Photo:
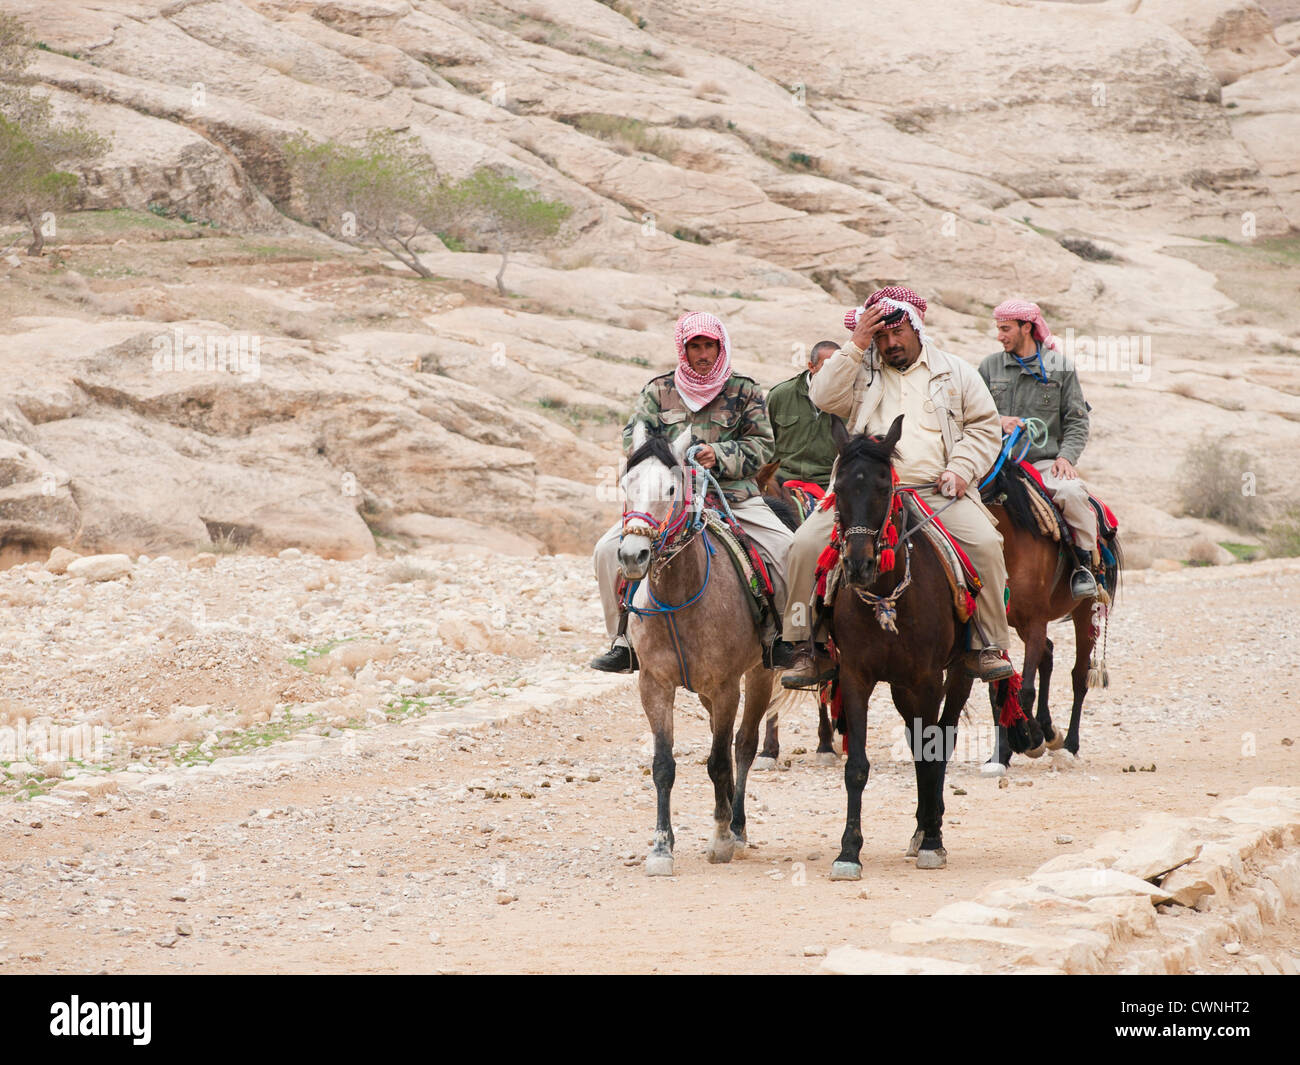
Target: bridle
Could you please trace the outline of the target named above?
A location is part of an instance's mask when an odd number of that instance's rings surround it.
[[[634,602],[638,581],[630,583],[627,599],[627,610],[639,616],[662,616],[666,624],[670,641],[677,659],[682,686],[693,692],[685,645],[678,632],[675,614],[697,602],[708,587],[714,548],[708,537],[703,539],[706,554],[704,577],[696,593],[680,604],[672,605],[661,602],[652,589],[653,579],[700,534],[705,525],[704,507],[709,483],[717,486],[711,475],[694,461],[694,453],[701,445],[695,445],[687,450],[681,465],[683,490],[666,517],[659,523],[649,513],[624,509],[620,540],[629,535],[642,535],[651,538],[651,561],[645,581],[647,594],[653,606],[637,607]],[[696,491],[697,479],[706,487],[704,491]],[[719,487],[718,491],[723,507],[728,507]]]

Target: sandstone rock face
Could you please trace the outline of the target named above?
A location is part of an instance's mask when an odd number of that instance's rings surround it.
[[[1198,537],[1230,534],[1177,514],[1176,471],[1184,437],[1241,430],[1265,477],[1285,478],[1278,456],[1300,446],[1300,394],[1293,362],[1300,322],[1254,322],[1213,272],[1170,249],[1283,238],[1300,220],[1298,69],[1260,6],[1247,0],[1034,5],[993,0],[918,0],[886,19],[854,0],[760,0],[738,8],[691,0],[659,2],[644,26],[595,0],[553,0],[533,6],[397,0],[17,1],[10,6],[48,46],[32,67],[57,109],[112,137],[113,149],[83,174],[81,207],[149,209],[260,236],[242,290],[205,284],[203,250],[171,260],[180,274],[139,281],[124,263],[80,283],[78,300],[0,308],[13,363],[0,368],[0,562],[41,557],[58,543],[89,551],[180,552],[213,546],[351,557],[375,549],[376,537],[434,544],[482,528],[512,551],[583,551],[617,517],[617,433],[641,384],[672,366],[671,323],[680,312],[705,306],[725,316],[736,344],[736,368],[768,385],[792,374],[800,352],[820,338],[842,340],[841,312],[883,281],[905,281],[928,295],[934,340],[973,362],[991,351],[989,308],[1012,293],[1039,299],[1059,333],[1145,335],[1156,354],[1139,368],[1103,367],[1084,376],[1095,425],[1083,470],[1118,511],[1135,560],[1187,559]],[[357,293],[263,271],[282,237],[304,238],[282,146],[295,133],[355,142],[377,127],[417,136],[450,178],[489,164],[573,208],[562,251],[521,250],[511,261],[506,301],[488,291],[496,255],[450,252],[431,237],[424,262],[443,279],[421,306],[391,306],[382,325]],[[258,374],[154,371],[151,344],[177,327],[208,337],[255,334],[263,341]],[[1253,354],[1239,380],[1199,372],[1220,350]],[[372,302],[386,297],[401,272],[358,255],[373,274]],[[306,318],[308,329],[268,327],[270,313]],[[321,238],[319,256],[344,260],[342,250]]]
[[[1200,51],[1213,74],[1224,87],[1253,71],[1277,66],[1287,61],[1289,55],[1274,38],[1272,21],[1261,5],[1251,0],[1144,0],[1139,6],[1139,15],[1168,25]]]

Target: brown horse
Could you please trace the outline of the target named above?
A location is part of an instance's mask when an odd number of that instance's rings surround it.
[[[816,506],[819,500],[802,489],[789,487],[779,473],[779,463],[774,461],[761,466],[755,478],[760,492],[768,501],[777,500],[785,504],[800,523]],[[767,713],[763,744],[753,765],[754,771],[775,770],[779,756],[779,707],[774,703]],[[814,693],[819,712],[818,741],[815,757],[817,765],[838,765],[841,758],[833,743],[833,728],[824,701]]]
[[[840,426],[835,434],[840,450],[834,487],[842,582],[832,608],[832,638],[838,651],[841,715],[846,726],[848,753],[845,769],[847,814],[841,852],[832,867],[831,879],[860,879],[862,793],[870,768],[865,752],[868,700],[877,682],[889,683],[895,707],[903,719],[914,762],[917,784],[916,830],[906,852],[924,870],[944,867],[947,855],[942,841],[943,787],[947,764],[955,745],[958,720],[973,683],[960,662],[965,650],[962,628],[951,606],[951,596],[939,557],[924,535],[912,536],[906,509],[897,506],[891,455],[903,429],[901,414],[883,439],[859,435],[848,439]],[[896,538],[897,549],[884,547]]]
[[[1038,529],[1021,476],[1002,467],[982,493],[1003,537],[1009,589],[1008,621],[1026,645],[1019,702],[1027,718],[1032,712],[1037,697],[1036,719],[1049,750],[1063,747],[1073,755],[1078,755],[1081,711],[1089,684],[1090,665],[1102,619],[1098,616],[1116,596],[1124,556],[1117,536],[1106,545],[1114,563],[1106,565],[1099,584],[1105,593],[1105,603],[1097,599],[1073,600],[1070,591],[1071,560],[1065,556],[1066,546],[1044,536]],[[1049,621],[1071,619],[1075,630],[1076,650],[1072,672],[1073,702],[1068,730],[1063,734],[1053,725],[1049,709],[1049,687],[1053,666],[1053,643],[1046,633]],[[999,749],[984,771],[997,773],[998,763],[1005,769],[1013,753],[1005,729],[998,729]]]

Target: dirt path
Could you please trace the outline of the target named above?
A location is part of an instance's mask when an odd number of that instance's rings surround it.
[[[891,923],[972,895],[990,880],[1023,874],[1111,829],[1134,826],[1148,810],[1202,815],[1215,801],[1262,784],[1297,784],[1300,689],[1300,566],[1263,562],[1249,567],[1134,576],[1111,625],[1111,689],[1090,696],[1080,759],[1016,760],[1006,789],[978,774],[985,753],[976,741],[948,774],[946,837],[949,868],[925,874],[903,859],[915,800],[912,766],[891,756],[897,719],[885,696],[873,699],[862,883],[833,883],[827,878],[843,823],[843,776],[795,750],[816,747],[812,705],[782,726],[787,768],[750,778],[751,851],[727,867],[703,860],[713,800],[706,772],[707,728],[699,706],[678,701],[677,877],[649,880],[640,868],[655,817],[645,725],[630,678],[607,678],[575,666],[515,695],[327,737],[315,736],[209,766],[138,774],[140,789],[104,781],[64,800],[82,782],[72,781],[44,800],[0,804],[0,972],[274,971],[812,972],[825,947],[886,945]],[[966,736],[986,739],[983,705],[973,702]],[[596,644],[584,636],[564,657],[576,662]],[[503,723],[472,726],[486,714]]]

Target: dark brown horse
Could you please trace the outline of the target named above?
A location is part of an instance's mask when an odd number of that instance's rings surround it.
[[[1037,700],[1036,721],[1050,750],[1063,747],[1073,755],[1078,755],[1081,711],[1089,684],[1090,665],[1102,620],[1101,611],[1107,609],[1117,592],[1124,556],[1117,536],[1105,545],[1111,557],[1098,583],[1105,593],[1105,603],[1095,599],[1073,600],[1070,591],[1071,560],[1065,556],[1063,546],[1039,532],[1021,475],[1003,466],[982,492],[1003,536],[1009,588],[1008,621],[1025,643],[1025,656],[1019,700],[1022,710],[1029,717]],[[1046,633],[1049,622],[1069,618],[1075,628],[1076,652],[1072,671],[1073,697],[1069,727],[1064,734],[1053,725],[1049,709],[1049,688],[1053,667],[1053,643]],[[1008,766],[1013,749],[1004,729],[998,729],[998,752],[985,767]]]
[[[802,489],[787,486],[786,479],[780,476],[778,462],[770,462],[761,466],[755,478],[760,492],[770,503],[774,500],[784,504],[799,524],[820,501]],[[763,745],[753,765],[755,771],[775,769],[779,758],[779,707],[774,701],[767,714]],[[835,747],[833,728],[824,702],[814,694],[819,710],[818,741],[815,758],[818,765],[838,765],[840,756]]]
[[[839,660],[840,710],[847,737],[848,754],[845,769],[847,815],[841,852],[832,867],[831,879],[860,879],[862,793],[871,769],[865,753],[868,700],[877,683],[889,683],[895,707],[903,719],[914,762],[917,784],[916,830],[906,851],[924,870],[944,867],[947,855],[942,841],[943,787],[947,764],[955,745],[958,719],[973,684],[960,662],[964,649],[963,630],[952,609],[950,591],[938,556],[923,534],[911,536],[907,510],[897,506],[891,456],[903,428],[900,414],[884,438],[846,437],[841,426],[835,434],[840,449],[834,492],[843,582],[834,600],[831,630]],[[897,548],[886,547],[897,535]]]

